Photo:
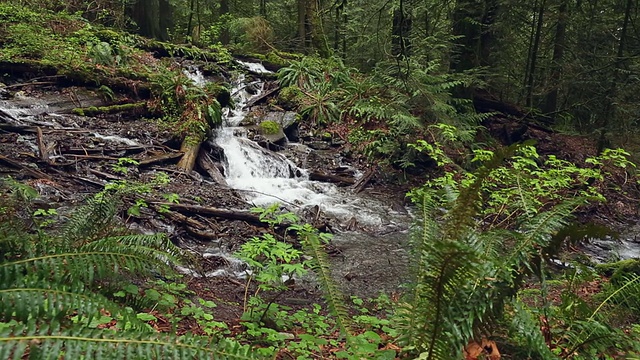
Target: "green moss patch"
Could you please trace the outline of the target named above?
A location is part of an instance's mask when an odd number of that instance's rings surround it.
[[[259,124],[259,126],[263,134],[270,135],[274,135],[279,133],[280,131],[280,126],[277,122],[273,121],[263,121],[263,122]]]

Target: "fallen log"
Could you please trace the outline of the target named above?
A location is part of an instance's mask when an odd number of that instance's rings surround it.
[[[195,165],[199,152],[201,145],[201,141],[197,140],[190,136],[188,136],[183,140],[180,151],[184,154],[177,164],[178,168],[183,170],[188,173],[192,171]]]
[[[49,157],[48,153],[47,148],[44,142],[42,129],[39,127],[37,127],[37,143],[41,160],[47,162],[49,161]]]
[[[103,172],[93,169],[89,168],[88,171],[100,177],[104,178],[108,180],[118,180],[116,181],[125,180],[121,177],[117,176]]]
[[[207,230],[208,226],[199,221],[176,212],[167,210],[164,206],[155,205],[151,207],[160,215],[163,216],[175,222],[183,224],[187,232],[192,235],[209,241],[218,239],[219,235],[215,231]]]
[[[146,166],[163,163],[172,161],[179,158],[183,156],[183,153],[179,152],[169,152],[171,153],[166,153],[146,158],[139,161],[139,166]]]
[[[205,151],[201,149],[198,157],[197,158],[197,163],[200,168],[204,171],[217,183],[223,185],[227,185],[226,181],[224,177],[220,171],[215,165],[213,161],[210,157]]]
[[[363,190],[372,178],[375,172],[376,167],[371,167],[353,186],[353,192],[357,194]]]
[[[333,183],[345,185],[354,185],[356,180],[349,178],[343,177],[335,175],[328,174],[318,171],[314,171],[309,174],[309,180],[317,181]]]
[[[163,202],[151,202],[152,205],[157,206],[165,207],[176,211],[185,212],[202,215],[207,215],[225,219],[244,221],[262,226],[268,226],[269,224],[260,220],[259,216],[255,215],[255,214],[245,210],[231,210],[195,205],[178,204]]]
[[[0,72],[14,74],[14,73],[21,74],[26,73],[47,75],[56,78],[58,86],[79,85],[85,85],[89,87],[94,87],[98,84],[107,86],[114,91],[121,91],[135,96],[141,98],[149,98],[151,95],[150,83],[149,79],[133,80],[124,76],[115,75],[102,70],[98,67],[86,69],[84,68],[77,68],[73,69],[69,68],[57,67],[40,60],[29,60],[23,59],[17,62],[7,61],[0,61]]]
[[[95,107],[96,106],[88,107],[83,107],[75,108],[71,110],[72,113],[81,116],[93,116],[101,114],[112,114],[122,112],[131,112],[142,116],[148,114],[147,103],[145,102],[138,102],[134,103],[118,104],[114,105]]]
[[[2,155],[0,155],[0,163],[4,163],[14,168],[18,169],[22,171],[26,174],[32,177],[39,179],[44,179],[51,180],[50,176],[38,170],[32,168],[17,161]]]
[[[250,107],[262,101],[272,94],[280,90],[280,89],[281,88],[277,87],[276,88],[269,90],[265,91],[260,95],[252,99],[246,103],[245,107],[249,108]]]

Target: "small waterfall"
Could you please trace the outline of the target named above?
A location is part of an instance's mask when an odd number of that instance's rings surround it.
[[[248,113],[246,104],[253,98],[261,95],[264,85],[261,81],[249,82],[244,74],[239,74],[234,81],[231,93],[236,106],[224,110],[223,117],[224,126],[218,132],[215,143],[223,149],[226,157],[225,172],[227,183],[233,188],[242,192],[246,200],[258,206],[262,206],[278,202],[286,206],[295,205],[291,210],[314,206],[341,222],[346,222],[355,218],[359,224],[376,227],[398,224],[399,220],[394,218],[396,214],[385,204],[360,196],[356,196],[332,184],[313,181],[309,180],[305,169],[299,168],[282,154],[267,150],[245,137],[247,130],[239,125]],[[244,67],[255,73],[271,73],[259,63],[238,62]]]
[[[183,72],[196,86],[203,87],[206,83],[207,82],[203,74],[200,69],[196,66],[187,66],[183,71]]]

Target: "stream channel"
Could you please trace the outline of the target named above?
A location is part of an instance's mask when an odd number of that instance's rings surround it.
[[[252,140],[256,125],[246,125],[246,117],[264,113],[265,108],[247,106],[263,92],[264,83],[259,74],[269,73],[261,64],[237,61],[246,71],[238,71],[232,78],[232,107],[223,109],[223,124],[210,140],[210,147],[223,150],[217,156],[223,165],[226,184],[253,206],[264,207],[277,202],[284,210],[313,217],[321,216],[322,220],[331,224],[333,232],[331,266],[334,277],[346,293],[363,297],[375,297],[382,293],[397,292],[405,279],[408,262],[407,243],[413,218],[408,210],[393,200],[394,195],[370,189],[357,193],[347,187],[310,180],[308,168],[320,157],[357,178],[364,175],[331,150],[314,150],[302,143],[286,140],[278,151],[269,150]],[[4,100],[0,99],[0,122],[10,127],[18,123],[70,131],[61,141],[78,143],[83,149],[95,142],[92,138],[110,148],[114,157],[121,147],[132,147],[153,142],[153,132],[144,127],[153,126],[142,119],[118,123],[119,133],[109,129],[113,124],[106,126],[105,120],[69,115],[70,109],[76,106],[77,98],[73,101],[67,100],[59,92],[43,93],[40,98],[18,94]],[[615,238],[603,236],[590,239],[583,246],[584,252],[597,262],[640,257],[640,241],[634,234],[640,234],[640,224]],[[206,258],[221,258],[226,265],[205,274],[211,277],[226,276],[242,278],[246,275],[246,267],[232,256],[227,241],[221,239],[196,248]],[[21,153],[38,153],[35,134],[19,134],[0,131],[0,146],[6,155]],[[202,86],[208,81],[197,68],[189,68],[184,71],[196,85]],[[100,106],[101,99],[88,97],[82,99],[83,106]],[[91,131],[77,131],[88,124],[94,125]],[[215,184],[205,179],[200,186],[206,188]],[[280,120],[296,114],[280,112]],[[314,286],[313,281],[304,279],[300,284]],[[82,141],[79,137],[81,133],[86,134]],[[54,154],[51,158],[63,156]]]
[[[333,184],[309,180],[308,171],[303,167],[310,156],[315,156],[323,150],[313,150],[303,144],[286,141],[283,149],[277,152],[266,149],[247,137],[251,128],[240,125],[251,110],[245,105],[262,94],[264,83],[260,79],[248,80],[246,74],[240,73],[233,78],[231,93],[234,106],[223,109],[223,125],[211,141],[222,149],[224,154],[224,174],[227,184],[242,194],[246,201],[256,206],[264,207],[279,202],[283,208],[299,214],[311,212],[322,215],[343,228],[348,227],[358,229],[354,231],[336,231],[332,243],[340,254],[331,257],[333,276],[347,293],[362,296],[377,296],[382,292],[396,292],[405,278],[408,258],[406,248],[412,218],[407,210],[385,198],[370,196],[365,192],[356,194],[348,188],[339,187]],[[218,269],[209,276],[222,275],[244,276],[243,266],[231,258],[221,245],[204,251],[204,256],[224,256],[230,265],[227,269]],[[269,73],[261,64],[241,62],[238,63],[255,75]],[[201,85],[207,81],[197,69],[186,72],[194,82]],[[364,176],[358,170],[346,164],[339,157],[335,160],[341,168],[355,173],[356,177]],[[338,156],[327,151],[327,156]]]

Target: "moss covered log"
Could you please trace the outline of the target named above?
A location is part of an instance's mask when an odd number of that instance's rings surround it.
[[[93,116],[101,114],[111,114],[123,112],[129,112],[142,115],[148,113],[147,106],[147,102],[137,102],[135,103],[121,104],[106,106],[94,107],[74,108],[72,111],[74,114],[82,116]]]

